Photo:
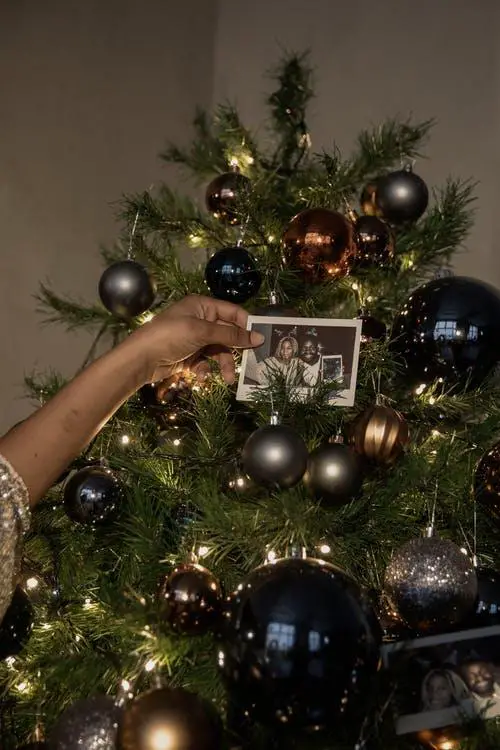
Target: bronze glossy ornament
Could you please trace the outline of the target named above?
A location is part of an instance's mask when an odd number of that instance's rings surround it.
[[[474,483],[474,493],[477,501],[489,517],[498,525],[500,525],[500,441],[483,455],[476,469]]]
[[[381,219],[376,216],[371,216],[365,215],[356,219],[353,228],[353,237],[354,255],[351,261],[351,270],[358,270],[382,266],[390,262],[393,256],[394,246],[389,227]]]
[[[376,204],[376,200],[377,180],[371,180],[363,189],[360,198],[360,204],[362,212],[367,216],[380,216],[380,212]]]
[[[345,276],[349,271],[349,262],[352,252],[352,228],[350,222],[340,213],[323,208],[305,209],[295,216],[291,221],[283,236],[283,242],[285,259],[291,269],[300,271],[307,282],[316,284],[328,279]]]
[[[197,564],[187,564],[176,567],[162,582],[159,590],[160,619],[174,630],[187,635],[203,634],[209,631],[218,621],[222,599],[222,591],[216,578],[205,568]]]
[[[350,442],[357,453],[369,459],[388,464],[393,463],[401,453],[409,441],[409,430],[407,422],[402,414],[389,406],[377,404],[367,409],[356,418],[351,427]]]
[[[240,224],[242,219],[237,210],[237,206],[245,192],[249,190],[250,184],[250,180],[239,172],[237,169],[227,172],[219,175],[210,182],[207,188],[205,197],[207,209],[216,218],[223,222],[234,226]]]
[[[219,750],[223,745],[223,733],[221,719],[212,705],[195,694],[181,688],[169,688],[165,687],[142,693],[125,706],[122,720],[118,729],[118,750]]]

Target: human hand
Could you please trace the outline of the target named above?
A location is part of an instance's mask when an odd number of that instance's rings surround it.
[[[234,381],[235,367],[232,349],[252,348],[261,345],[264,339],[261,333],[246,331],[248,315],[245,310],[234,304],[203,296],[191,295],[174,304],[159,314],[131,335],[125,344],[139,346],[145,358],[144,383],[160,382],[182,371],[189,370],[201,378],[209,372],[208,358],[217,360],[223,377],[228,384]]]

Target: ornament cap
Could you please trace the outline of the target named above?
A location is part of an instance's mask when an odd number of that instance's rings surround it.
[[[344,438],[342,434],[341,433],[337,433],[337,434],[330,437],[328,441],[328,443],[333,444],[343,444],[344,442]]]
[[[408,173],[412,173],[413,171],[413,165],[410,163],[406,163],[403,167],[403,171],[407,172]]]
[[[278,412],[272,412],[270,416],[269,423],[270,425],[275,426],[279,425],[280,423],[280,418]]]
[[[355,223],[359,217],[359,215],[348,203],[346,206],[346,214],[349,219],[352,223]]]
[[[434,525],[432,524],[425,528],[423,535],[426,538],[432,538],[437,536]]]
[[[291,544],[288,550],[288,557],[295,559],[307,559],[307,551],[306,547],[298,544]]]

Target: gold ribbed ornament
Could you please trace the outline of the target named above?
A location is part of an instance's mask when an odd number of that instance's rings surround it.
[[[377,404],[365,410],[353,423],[350,436],[350,442],[357,453],[367,458],[381,463],[390,464],[395,461],[409,441],[409,427],[403,415],[388,405]]]

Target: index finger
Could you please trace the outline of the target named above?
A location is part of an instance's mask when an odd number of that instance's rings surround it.
[[[208,297],[201,297],[200,300],[204,314],[205,319],[211,322],[219,321],[235,325],[246,330],[248,319],[248,313],[240,306],[230,302]]]

